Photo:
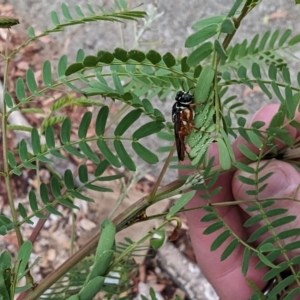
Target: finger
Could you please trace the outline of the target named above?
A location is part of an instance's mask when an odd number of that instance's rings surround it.
[[[262,121],[266,123],[259,129],[262,130],[266,130],[269,126],[272,119],[276,113],[277,113],[280,106],[279,104],[269,104],[263,107],[254,115],[250,124],[252,124],[257,121]],[[238,160],[244,157],[243,155],[238,148],[239,145],[243,145],[245,146],[250,150],[255,153],[257,153],[261,150],[251,143],[247,142],[243,137],[239,136],[234,143],[233,147],[237,161]],[[295,128],[288,124],[285,128],[288,132],[291,138],[296,139],[297,136],[300,136],[300,129],[299,131]],[[275,145],[276,143],[278,149],[281,149],[284,145],[283,143],[275,139]]]
[[[236,295],[239,295],[239,299],[249,299],[253,292],[246,282],[245,278],[242,274],[241,269],[243,258],[244,247],[240,244],[230,256],[221,262],[220,259],[221,255],[233,238],[227,239],[216,251],[211,251],[211,246],[213,242],[225,229],[225,227],[213,233],[207,235],[203,234],[204,230],[213,222],[208,223],[200,222],[200,220],[203,215],[203,210],[195,210],[187,213],[189,229],[195,255],[200,268],[214,288],[219,296],[222,300],[231,299],[236,299]],[[222,219],[228,228],[236,234],[241,240],[246,240],[247,236],[243,226],[242,210],[237,206],[227,206],[218,210],[218,214],[222,215]],[[267,272],[267,268],[256,270],[255,266],[258,262],[257,257],[252,257],[249,264],[249,269],[247,274],[247,278],[252,280],[261,289],[265,288],[265,284],[262,280],[263,275]],[[224,201],[232,201],[231,186],[231,177],[222,175],[217,181],[216,186],[223,186],[221,193],[224,197]],[[202,199],[196,196],[189,204],[189,206],[194,206],[207,204],[207,200]],[[211,199],[214,203],[220,195]]]
[[[262,204],[265,199],[274,199],[274,205],[264,208],[265,213],[276,208],[283,208],[288,210],[287,212],[278,216],[270,217],[261,221],[258,225],[265,225],[267,220],[268,223],[287,215],[294,215],[298,216],[300,212],[300,203],[294,200],[300,199],[300,193],[299,189],[300,179],[300,173],[291,165],[282,161],[275,160],[271,162],[259,173],[258,177],[261,178],[270,173],[274,173],[266,180],[258,185],[260,186],[267,184],[266,188],[258,194],[257,198]],[[232,190],[235,200],[244,201],[254,200],[252,196],[247,193],[247,191],[255,189],[255,187],[249,185],[241,182],[236,176],[242,176],[248,178],[255,179],[256,175],[247,173],[241,171],[237,171],[232,182]],[[275,234],[287,230],[300,227],[300,219],[298,218],[294,220],[294,221],[272,229]],[[300,238],[297,236],[293,236],[279,242],[283,245],[292,242]],[[267,234],[260,237],[257,241],[258,245],[271,234]],[[257,225],[247,229],[250,235],[257,229]],[[249,203],[245,204],[241,204],[240,207],[244,210],[250,205],[254,205]],[[300,250],[298,249],[289,253],[292,255],[299,254]],[[250,217],[259,213],[259,211],[249,212]],[[255,163],[248,165],[256,169],[257,167]],[[266,161],[262,161],[261,165],[267,162]]]
[[[203,234],[204,230],[214,222],[200,222],[200,219],[208,213],[200,209],[187,212],[187,217],[189,229],[194,251],[198,263],[202,271],[215,289],[222,300],[233,299],[238,293],[241,299],[249,299],[253,292],[246,282],[245,278],[242,274],[241,269],[243,258],[244,247],[240,244],[237,248],[228,258],[221,262],[220,259],[221,255],[233,238],[230,238],[226,241],[215,251],[211,251],[211,246],[213,242],[225,229],[225,227],[213,233],[207,235]],[[231,230],[240,238],[244,240],[248,238],[243,226],[244,219],[242,217],[243,211],[237,206],[232,206],[226,205],[217,209],[218,214],[222,219],[226,225]],[[230,172],[219,177],[213,189],[221,186],[222,190],[214,197],[210,199],[210,203],[214,203],[229,202],[233,200],[231,188],[231,183],[234,172]],[[265,284],[261,279],[267,271],[267,268],[257,270],[253,267],[258,263],[258,257],[252,257],[249,266],[249,270],[247,274],[247,278],[251,279],[259,288],[263,289]],[[187,208],[203,206],[208,204],[208,200],[203,198],[200,192],[197,192],[195,197],[188,203]],[[210,155],[213,155],[218,152],[217,145],[213,145]],[[235,282],[234,286],[231,282]]]
[[[219,236],[222,230],[216,232],[208,235],[203,234],[204,230],[212,223],[204,223],[199,221],[206,213],[202,210],[195,210],[187,213],[187,218],[194,250],[199,266],[209,280],[215,288],[217,292],[222,299],[231,299],[242,291],[241,299],[246,299],[251,296],[253,292],[248,286],[241,272],[241,268],[244,248],[242,246],[238,246],[234,253],[224,261],[220,263],[220,256],[230,241],[225,242],[217,251],[211,252],[210,246],[217,236]],[[248,236],[248,232],[244,230],[243,224],[245,219],[243,211],[237,206],[226,206],[217,210],[219,214],[230,229],[238,235],[241,239],[246,240]],[[219,178],[215,186],[221,186],[222,188],[218,195],[211,200],[212,203],[219,203],[233,200],[233,196],[231,190],[231,182],[233,173],[227,173]],[[263,120],[265,121],[264,129],[268,127],[273,117],[278,111],[279,105],[271,104],[261,109],[254,117],[252,122]],[[254,267],[259,260],[253,257],[250,262],[247,277],[254,281],[258,287],[262,289],[266,285],[261,280],[267,269],[256,270]],[[233,146],[237,159],[243,156],[236,146],[239,144],[243,144],[254,152],[260,151],[242,138],[238,138],[235,142]],[[189,208],[207,204],[207,200],[201,198],[200,193],[197,193],[194,199],[190,201],[187,207]],[[214,165],[218,165],[218,148],[217,144],[212,144],[209,151],[210,157],[215,157],[215,161]],[[289,126],[287,129],[292,137],[296,137],[296,130]],[[232,287],[232,282],[237,283]]]

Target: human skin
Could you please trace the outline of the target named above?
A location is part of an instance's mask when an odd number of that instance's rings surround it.
[[[224,229],[219,230],[209,235],[204,235],[203,232],[212,222],[200,222],[200,220],[207,212],[198,209],[187,212],[186,214],[195,255],[199,266],[222,300],[229,300],[233,299],[246,300],[254,293],[245,280],[246,278],[251,279],[262,291],[266,286],[266,282],[262,281],[262,277],[268,271],[267,267],[260,269],[255,269],[255,266],[259,260],[257,257],[251,257],[248,271],[246,277],[243,276],[241,270],[244,248],[244,246],[240,244],[232,254],[225,260],[221,262],[220,259],[221,254],[232,239],[227,240],[215,251],[210,250],[211,244]],[[277,200],[271,208],[279,207],[283,207],[289,210],[288,214],[299,215],[300,211],[300,204],[296,202],[284,200],[286,198],[291,198],[296,191],[296,199],[300,199],[300,191],[298,191],[300,180],[300,174],[294,167],[287,163],[282,161],[274,160],[261,172],[260,176],[271,172],[275,173],[265,182],[268,183],[266,189],[258,196],[262,199],[267,198],[281,198],[282,200]],[[212,198],[211,203],[240,200],[251,200],[254,196],[249,196],[245,192],[250,189],[249,185],[244,184],[237,179],[237,175],[242,175],[249,178],[251,174],[239,171],[227,173],[219,177],[214,187],[221,186],[222,188],[218,195]],[[231,205],[218,208],[218,213],[226,223],[242,240],[246,241],[251,234],[257,229],[257,226],[247,227],[243,227],[244,222],[251,216],[258,212],[250,214],[245,212],[246,204],[241,205]],[[279,105],[275,104],[271,104],[264,107],[256,113],[251,123],[258,121],[263,121],[267,124],[263,128],[267,128],[272,118],[278,110]],[[260,152],[256,147],[247,143],[243,138],[240,137],[234,142],[233,147],[237,160],[243,158],[242,153],[238,150],[237,145],[243,144],[256,153]],[[199,191],[195,196],[188,204],[186,208],[198,207],[207,203],[207,200],[201,198]],[[300,227],[300,219],[297,219],[291,223],[276,228],[277,232],[292,228]],[[218,153],[217,144],[213,144],[209,151],[209,156],[215,156],[215,160],[214,165],[218,165]],[[300,132],[291,126],[286,127],[293,140],[300,136]],[[286,243],[294,241],[297,237],[293,237],[282,242]],[[300,250],[296,250],[289,255],[299,255]],[[262,237],[252,246],[256,246],[262,241]],[[256,162],[249,165],[256,168]],[[278,149],[284,145],[277,143]]]

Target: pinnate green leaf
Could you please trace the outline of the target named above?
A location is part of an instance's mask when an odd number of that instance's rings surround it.
[[[52,11],[51,14],[51,19],[54,25],[56,26],[60,25],[60,23],[57,13],[54,11]]]
[[[282,47],[285,42],[286,42],[290,35],[291,35],[292,31],[291,29],[287,29],[282,35],[280,39],[279,38],[278,46],[281,47]]]
[[[278,247],[276,247],[271,243],[265,243],[259,247],[259,250],[262,252],[268,252],[277,251],[278,249]]]
[[[120,79],[116,72],[112,72],[112,78],[117,92],[121,95],[125,94],[124,93],[124,90]]]
[[[239,244],[239,242],[236,238],[234,239],[233,239],[223,252],[221,255],[221,261],[225,260],[228,257],[232,254]]]
[[[142,100],[143,106],[144,108],[147,113],[152,114],[154,113],[154,109],[152,104],[148,99],[144,99]]]
[[[64,174],[64,182],[68,190],[73,190],[75,186],[74,183],[73,175],[71,170],[69,169],[67,169]]]
[[[251,243],[255,241],[261,237],[263,235],[268,232],[268,225],[264,225],[258,228],[258,229],[254,231],[248,239],[247,242]]]
[[[236,162],[235,165],[238,169],[243,171],[247,173],[254,174],[256,172],[254,168],[250,167],[250,166],[240,162]]]
[[[28,155],[27,144],[25,140],[23,138],[19,144],[19,155],[22,162],[27,161]]]
[[[176,63],[176,59],[175,58],[170,52],[167,52],[163,57],[163,59],[167,67],[169,68],[173,67]]]
[[[132,147],[136,154],[146,162],[150,164],[155,164],[159,161],[157,155],[156,155],[152,152],[146,148],[141,144],[138,142],[132,142]]]
[[[26,79],[28,88],[31,93],[35,93],[38,90],[36,80],[35,82],[35,78],[33,70],[30,68],[29,68],[26,73]]]
[[[100,186],[91,184],[87,184],[84,186],[88,189],[93,190],[99,192],[112,192],[114,191],[110,188]]]
[[[222,22],[225,18],[225,16],[223,15],[219,16],[215,16],[202,19],[196,22],[192,27],[194,29],[199,29],[208,26],[212,24],[218,24]]]
[[[265,95],[270,99],[272,99],[272,97],[273,97],[271,93],[267,88],[265,84],[264,84],[262,80],[258,79],[257,78],[257,83]]]
[[[68,56],[65,55],[61,56],[61,57],[58,63],[58,75],[60,76],[64,76],[67,68],[67,57]]]
[[[99,164],[98,165],[94,173],[95,176],[98,177],[102,175],[108,167],[109,166],[109,162],[106,160],[103,161]]]
[[[296,250],[300,248],[300,241],[295,241],[290,243],[289,243],[285,245],[285,250],[287,251],[291,251]]]
[[[251,250],[247,247],[244,248],[244,249],[242,265],[242,273],[245,277],[248,271],[250,260],[251,254]]]
[[[69,76],[80,71],[84,68],[84,66],[82,62],[72,63],[69,67],[68,66],[65,72],[65,76]]]
[[[40,212],[39,213],[39,209],[38,207],[36,195],[34,191],[32,189],[29,193],[29,203],[31,208],[35,215],[36,216],[41,219],[44,219],[48,217],[44,215]]]
[[[264,217],[262,214],[257,214],[259,215],[255,215],[251,217],[245,222],[243,226],[246,227],[250,227],[256,224],[265,218]]]
[[[269,39],[271,33],[269,32],[271,31],[266,31],[262,38],[261,38],[260,42],[258,46],[258,50],[260,51],[264,50],[266,44],[268,39]]]
[[[62,124],[60,133],[61,137],[61,141],[65,144],[68,144],[70,142],[71,130],[71,121],[69,117],[65,119]]]
[[[214,47],[221,61],[221,62],[225,62],[228,56],[227,57],[226,51],[223,46],[219,41],[220,40],[215,40],[214,45]]]
[[[257,63],[253,63],[252,66],[252,73],[254,77],[255,78],[259,78],[260,80],[261,76],[260,67]]]
[[[289,229],[281,232],[278,234],[278,238],[283,239],[285,239],[291,237],[300,235],[300,228],[292,228],[294,229]]]
[[[146,55],[147,59],[153,64],[156,64],[160,62],[161,60],[162,59],[160,54],[154,50],[150,50]]]
[[[23,79],[19,77],[16,82],[16,95],[19,101],[22,102],[24,101],[26,97],[25,92],[25,87]]]
[[[271,225],[273,228],[278,227],[283,225],[288,224],[294,221],[294,220],[298,217],[290,215],[292,216],[285,216],[281,218],[279,218],[271,222]]]
[[[223,139],[221,138],[217,138],[218,145],[219,149],[219,156],[220,166],[221,166],[223,170],[229,170],[231,166],[231,161],[227,146]]]
[[[5,99],[5,104],[6,104],[8,108],[12,108],[14,105],[11,95],[7,92],[5,92],[4,101]]]
[[[213,51],[213,44],[210,42],[206,42],[204,43],[193,51],[188,57],[187,59],[187,63],[190,67],[194,67],[210,55]]]
[[[97,135],[100,136],[102,136],[104,134],[105,130],[105,128],[109,112],[109,110],[108,106],[103,106],[100,110],[97,116],[96,123],[95,127],[96,126],[95,130]]]
[[[76,55],[76,62],[83,62],[85,55],[85,53],[83,49],[78,49]]]
[[[88,111],[84,114],[84,115],[79,125],[78,131],[78,135],[79,139],[83,139],[86,138],[87,133],[89,128],[90,123],[92,119],[92,112]]]
[[[216,34],[217,34],[218,26],[218,24],[214,23],[213,23],[201,29],[188,37],[185,43],[185,47],[190,48],[190,47],[194,47],[212,37]]]
[[[79,179],[82,183],[84,183],[88,182],[89,178],[88,172],[87,165],[83,164],[85,165],[80,165],[78,169],[78,173]]]
[[[48,60],[44,62],[43,67],[42,73],[43,75],[43,81],[45,86],[51,86],[52,81],[52,77],[51,64],[49,60]]]
[[[83,64],[84,67],[95,67],[98,63],[99,62],[98,57],[91,55],[87,55],[83,60],[82,64]]]
[[[101,51],[98,52],[97,55],[99,62],[106,63],[104,64],[109,64],[113,61],[114,57],[110,52],[101,50]]]
[[[224,226],[224,222],[222,221],[218,221],[214,223],[207,227],[203,232],[203,234],[207,235],[212,233],[220,229]]]
[[[256,161],[258,157],[257,156],[257,155],[250,150],[245,146],[241,144],[239,145],[238,146],[239,150],[248,158],[253,161]]]
[[[48,126],[45,131],[45,135],[46,143],[47,147],[50,148],[50,149],[55,147],[55,145],[54,130],[52,126]]]
[[[207,214],[206,215],[202,217],[200,221],[203,222],[208,222],[218,219],[218,215],[214,212]]]
[[[23,204],[21,203],[19,203],[18,206],[18,210],[23,219],[25,219],[25,222],[32,225],[33,224],[35,224],[29,219],[27,219],[27,213],[25,208]]]
[[[161,122],[155,121],[153,121],[143,125],[133,133],[133,138],[137,140],[148,136],[158,132],[162,129],[164,128],[164,124]]]
[[[131,111],[125,116],[123,118],[119,123],[116,128],[114,132],[114,135],[117,136],[122,136],[131,125],[140,117],[142,112],[140,109],[136,109]]]
[[[129,57],[128,58],[127,52],[126,50],[119,48],[117,48],[115,49],[113,54],[115,58],[121,60],[123,62],[124,62],[128,61]]]
[[[239,8],[240,6],[243,2],[243,0],[235,0],[233,5],[227,15],[227,17],[233,17]]]
[[[32,128],[31,135],[31,142],[33,151],[36,156],[38,154],[41,153],[41,148],[40,137],[38,132],[36,128]]]
[[[270,267],[273,268],[279,268],[271,262],[265,255],[260,252],[257,253],[257,254],[259,258],[265,265]]]
[[[229,230],[226,230],[220,234],[213,242],[210,248],[211,251],[214,251],[218,249],[230,236],[231,235]]]
[[[121,141],[119,140],[115,140],[114,142],[114,146],[117,154],[121,161],[124,165],[126,167],[131,171],[135,171],[136,169],[135,165],[133,161],[125,149]]]
[[[221,24],[221,29],[220,27],[221,32],[228,34],[232,34],[236,29],[233,21],[231,18],[226,18]]]
[[[51,179],[50,184],[52,193],[54,197],[59,198],[61,195],[61,189],[59,181],[57,177],[55,176],[54,175]]]
[[[289,40],[288,45],[291,46],[292,46],[300,42],[300,34],[299,34],[295,36]]]
[[[136,50],[132,50],[128,52],[128,54],[129,58],[134,60],[138,62],[141,62],[145,60],[146,56],[142,51]]]
[[[84,159],[87,157],[84,155],[76,149],[70,145],[64,145],[63,147],[66,151],[75,156],[80,158]]]
[[[80,141],[78,145],[80,149],[85,155],[85,156],[91,160],[95,163],[97,164],[100,163],[100,159],[99,158],[94,152],[91,148],[88,143],[84,141]]]
[[[206,101],[209,95],[214,77],[214,73],[213,69],[209,66],[207,66],[202,69],[202,70],[199,77],[198,76],[197,84],[195,90],[195,103],[202,103]]]
[[[282,75],[285,82],[289,85],[291,84],[291,81],[289,69],[290,68],[284,67],[282,69]]]
[[[8,151],[7,156],[9,165],[13,168],[17,166],[16,160],[13,153],[14,152]]]
[[[58,197],[58,202],[62,205],[69,208],[74,209],[80,210],[78,209],[81,209],[72,202],[74,201],[71,201],[68,197],[67,199],[65,198],[60,197],[59,199]],[[74,190],[70,190],[72,191],[69,191],[71,195],[74,193]]]
[[[112,152],[109,148],[107,144],[104,140],[98,140],[97,143],[99,149],[101,153],[109,163],[111,163],[114,167],[118,168],[122,166],[121,165],[118,159]]]
[[[33,249],[32,247],[32,243],[29,241],[25,241],[22,245],[18,253],[17,258],[18,262],[19,262],[17,270],[17,275],[19,281],[22,276],[23,276],[27,269],[29,264],[29,259]]]
[[[188,192],[181,195],[181,196],[174,204],[170,209],[166,217],[166,219],[168,219],[175,215],[177,213],[194,197],[195,193],[195,191],[190,191]]]

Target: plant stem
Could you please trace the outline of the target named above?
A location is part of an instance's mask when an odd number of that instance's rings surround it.
[[[155,196],[156,193],[159,186],[160,185],[163,178],[171,160],[173,155],[175,151],[176,146],[175,142],[174,142],[171,150],[164,164],[162,169],[154,186],[152,190],[148,196],[150,198],[154,196]]]
[[[149,220],[145,212],[148,207],[166,198],[180,193],[184,190],[189,188],[193,185],[185,185],[186,180],[180,180],[178,179],[157,190],[154,196],[150,198],[149,195],[145,196],[129,207],[115,218],[111,221],[115,224],[117,232],[118,232],[140,221]],[[32,300],[37,299],[41,295],[63,276],[73,267],[84,258],[95,250],[98,244],[100,236],[100,233],[94,237],[83,247],[79,250],[45,279],[31,291],[28,294],[24,293],[19,296],[17,300]],[[249,201],[237,201],[235,202],[217,203],[211,204],[214,206],[236,205],[247,202]],[[251,162],[248,158],[239,159],[240,162],[247,164]],[[231,170],[222,171],[222,174],[236,170],[236,167],[232,166]],[[211,171],[212,173],[220,168],[219,166],[214,166]]]
[[[225,38],[223,44],[223,48],[226,50],[234,36],[242,21],[246,16],[257,4],[252,4],[253,2],[253,0],[247,0],[240,14],[236,20],[235,18],[235,25],[236,29],[232,34],[228,34]]]
[[[96,249],[100,237],[100,233],[93,238],[83,247],[80,249],[64,263],[53,272],[30,292],[26,295],[25,293],[19,295],[18,300],[26,299],[27,300],[31,300],[38,299],[39,296],[43,294],[43,292],[52,286],[58,280],[80,261]],[[139,200],[127,209],[113,220],[113,222],[116,226],[118,231],[125,228],[130,226],[138,219],[142,218],[146,208],[150,206],[149,201],[147,195]],[[184,184],[185,181],[178,180],[160,189],[157,194],[161,196],[167,192],[170,192],[175,190]]]
[[[5,101],[3,101],[2,114],[2,136],[3,158],[4,176],[7,194],[13,221],[14,224],[17,224],[18,220],[17,216],[17,212],[14,205],[14,201],[10,184],[9,168],[8,163],[8,151],[7,128],[7,119],[6,106]],[[2,96],[5,100],[5,94],[7,90],[8,72],[9,59],[8,56],[8,47],[10,35],[9,28],[6,39],[5,56],[5,66],[4,75],[3,90],[3,94]],[[19,226],[15,226],[15,230],[17,237],[19,248],[23,244],[23,240]]]

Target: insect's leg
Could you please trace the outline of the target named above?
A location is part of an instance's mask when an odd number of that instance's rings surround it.
[[[189,135],[190,133],[188,126],[186,129],[183,129],[178,132],[179,133],[179,137],[181,144],[182,149],[183,147],[183,152],[187,154],[190,160],[192,160],[192,158],[189,153],[186,147],[185,142],[185,137]]]

